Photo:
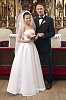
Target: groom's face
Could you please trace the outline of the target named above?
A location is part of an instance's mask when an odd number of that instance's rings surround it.
[[[44,9],[43,5],[40,5],[40,4],[36,6],[36,10],[38,15],[40,16],[44,15]]]

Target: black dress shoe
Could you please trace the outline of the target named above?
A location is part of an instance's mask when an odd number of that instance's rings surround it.
[[[46,85],[45,85],[47,90],[51,89],[52,88],[52,84],[46,83]]]

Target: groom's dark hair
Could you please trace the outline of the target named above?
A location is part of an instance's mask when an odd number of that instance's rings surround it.
[[[43,3],[41,2],[39,2],[35,5],[37,6],[38,5],[42,5],[44,7]]]

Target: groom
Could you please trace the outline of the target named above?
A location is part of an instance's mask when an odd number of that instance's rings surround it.
[[[42,53],[44,60],[44,61],[48,71],[47,76],[46,90],[47,89],[53,88],[52,87],[52,79],[53,81],[52,76],[52,70],[51,55],[51,36],[52,38],[55,34],[54,26],[53,19],[45,15],[44,11],[44,7],[43,4],[39,3],[36,5],[36,9],[38,16],[39,17],[36,17],[34,21],[35,21],[36,27],[36,35],[37,33],[39,37],[38,38],[35,42],[37,49],[39,53],[40,56]]]

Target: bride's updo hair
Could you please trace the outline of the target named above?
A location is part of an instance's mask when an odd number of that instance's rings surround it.
[[[23,18],[25,18],[25,15],[32,15],[28,12],[26,12],[23,14]]]

